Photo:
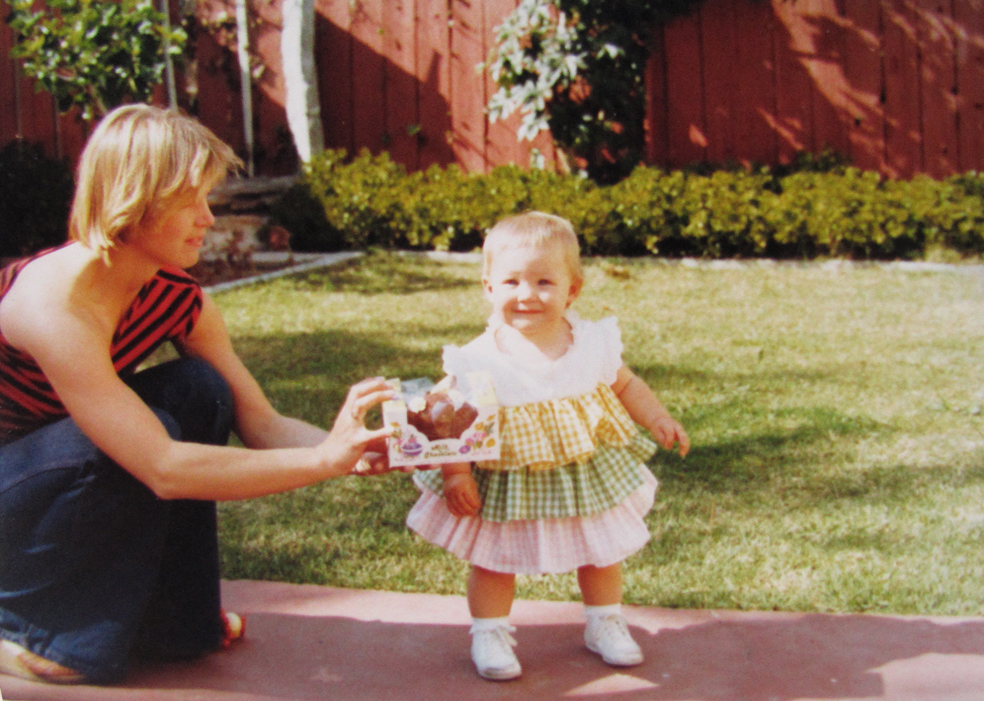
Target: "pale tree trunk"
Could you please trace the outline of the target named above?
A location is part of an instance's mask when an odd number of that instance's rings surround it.
[[[315,0],[283,0],[281,46],[283,73],[286,90],[286,115],[299,158],[303,163],[307,163],[313,155],[323,150],[324,146],[314,52]]]
[[[245,144],[247,151],[247,175],[251,177],[254,175],[254,146],[253,123],[252,96],[251,88],[252,76],[249,57],[249,38],[246,0],[235,0],[235,11],[237,30],[237,52],[240,71]]]
[[[168,104],[169,108],[173,109],[177,108],[177,99],[176,84],[173,60],[170,51],[170,41],[166,40],[164,45],[165,55],[165,74],[168,98]],[[170,5],[169,0],[160,0],[160,10],[163,15],[164,28],[170,33],[171,28],[170,19]]]

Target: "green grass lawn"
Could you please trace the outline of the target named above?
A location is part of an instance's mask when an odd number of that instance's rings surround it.
[[[585,291],[574,307],[586,318],[618,315],[626,347],[625,362],[650,384],[689,431],[694,447],[686,459],[662,452],[650,464],[662,485],[649,521],[654,539],[625,563],[626,602],[651,606],[964,615],[984,612],[984,276],[955,272],[906,272],[875,267],[829,268],[780,266],[717,270],[661,265],[654,261],[588,261]],[[478,264],[379,254],[331,269],[217,294],[237,349],[280,410],[326,426],[350,384],[366,376],[439,377],[442,344],[467,342],[483,330],[488,308],[478,283]],[[452,556],[413,537],[402,521],[417,495],[408,475],[393,474],[375,478],[343,478],[282,495],[220,506],[224,576],[418,592],[464,593],[466,567]],[[519,598],[577,599],[574,576],[520,577]]]

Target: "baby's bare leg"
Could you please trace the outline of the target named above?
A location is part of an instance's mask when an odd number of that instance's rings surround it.
[[[500,618],[509,616],[515,591],[515,574],[495,572],[473,565],[468,584],[468,600],[470,612],[473,618]]]
[[[577,575],[583,601],[586,606],[605,606],[622,603],[622,581],[621,562],[616,564],[600,568],[592,566],[584,566],[578,569]]]

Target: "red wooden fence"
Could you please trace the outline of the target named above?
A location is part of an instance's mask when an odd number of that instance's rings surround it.
[[[850,157],[857,165],[899,178],[923,171],[935,177],[984,168],[984,0],[706,0],[695,13],[655,31],[655,49],[646,78],[649,90],[647,161],[675,168],[696,161],[784,164],[799,151],[820,152],[825,146]],[[500,163],[529,163],[532,145],[515,140],[517,118],[490,125],[483,110],[495,86],[475,68],[489,53],[496,27],[515,5],[517,0],[318,0],[316,34],[320,94],[327,146],[387,152],[410,169],[457,162],[470,171],[484,171]],[[249,40],[265,68],[254,91],[257,169],[262,173],[289,173],[296,167],[287,133],[279,50],[280,0],[250,0],[255,22]],[[15,66],[5,58],[11,42],[9,27],[0,28],[0,145],[18,137],[42,142],[73,159],[85,137],[73,117],[54,117],[50,98],[15,75]],[[197,43],[198,117],[237,148],[244,149],[234,54],[204,33]],[[231,11],[231,0],[206,0],[205,12]],[[534,146],[552,162],[557,158],[545,135]]]
[[[984,168],[984,4],[979,0],[774,0],[770,3],[741,0],[707,0],[694,15],[680,19],[660,31],[650,76],[650,137],[648,160],[677,166],[693,160],[787,162],[798,150],[817,152],[828,147],[848,156],[856,165],[900,178],[922,171],[935,177]]]

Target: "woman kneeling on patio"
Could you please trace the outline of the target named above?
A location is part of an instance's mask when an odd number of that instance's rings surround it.
[[[183,270],[196,263],[207,228],[215,221],[207,203],[208,191],[240,163],[230,148],[193,119],[153,107],[134,105],[116,109],[98,125],[81,156],[68,244],[9,266],[0,279],[0,671],[42,681],[105,683],[120,679],[131,656],[181,658],[215,651],[237,633],[220,607],[215,501],[249,498],[289,490],[353,472],[380,472],[388,469],[380,456],[368,464],[364,451],[381,448],[386,431],[365,428],[365,411],[392,395],[381,379],[366,380],[352,387],[330,432],[278,413],[235,353],[216,305]],[[165,340],[176,344],[182,357],[137,373],[138,366]],[[247,448],[225,447],[231,430]]]

